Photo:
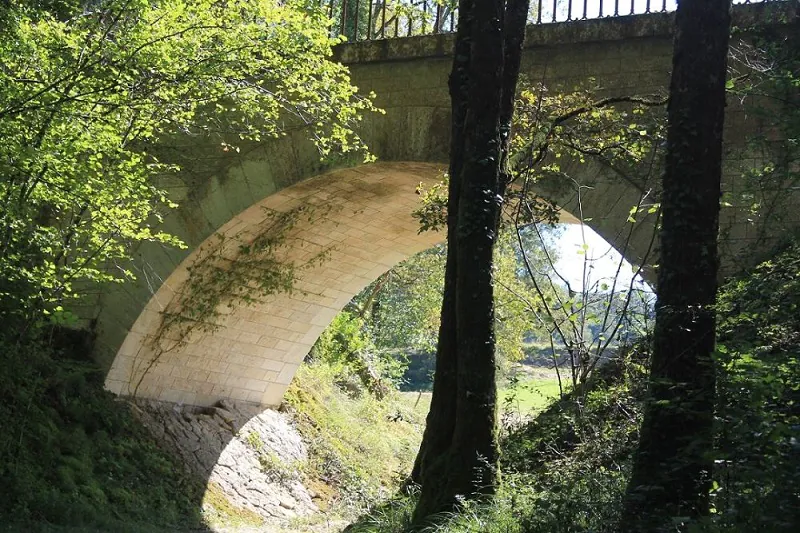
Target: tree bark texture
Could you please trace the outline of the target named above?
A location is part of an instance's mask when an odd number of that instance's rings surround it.
[[[668,117],[667,150],[662,196],[661,251],[649,397],[640,434],[640,441],[625,499],[620,530],[626,532],[682,531],[685,523],[708,513],[712,463],[712,429],[715,388],[713,356],[715,340],[715,316],[713,308],[717,290],[719,213],[723,122],[724,117],[726,65],[730,27],[730,0],[682,0],[678,5]]]
[[[448,237],[456,233],[458,208],[460,193],[461,169],[463,162],[463,135],[467,109],[468,73],[471,44],[470,33],[472,0],[460,0],[453,66],[449,80],[449,90],[451,101],[451,133],[447,217],[448,246],[447,250],[443,296],[431,403],[422,442],[411,475],[412,482],[425,487],[424,478],[425,474],[434,484],[444,469],[455,423],[455,394],[457,378],[456,336],[456,313],[455,309],[457,269],[457,241]]]
[[[415,524],[425,524],[433,514],[454,509],[460,499],[493,494],[498,480],[498,448],[496,432],[496,410],[495,355],[492,256],[497,233],[503,194],[510,175],[506,167],[508,144],[528,4],[528,0],[461,0],[454,61],[450,81],[452,124],[448,210],[448,252],[432,403],[422,444],[412,474],[412,480],[421,485],[421,494],[414,516]]]

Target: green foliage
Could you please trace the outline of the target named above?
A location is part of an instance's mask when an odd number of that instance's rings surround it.
[[[334,366],[342,366],[348,363],[353,354],[363,352],[372,349],[371,339],[363,330],[363,323],[362,319],[347,312],[342,312],[337,315],[323,333],[319,337],[312,353],[313,357]]]
[[[664,98],[658,95],[598,98],[593,79],[580,86],[553,91],[541,84],[521,83],[515,107],[514,130],[511,140],[511,176],[522,186],[508,190],[502,222],[515,222],[519,225],[537,221],[554,222],[558,220],[559,208],[545,195],[536,193],[530,185],[534,183],[539,191],[556,192],[567,190],[580,195],[580,185],[587,181],[580,175],[604,168],[644,189],[653,178],[653,163],[662,153],[659,148],[665,137]],[[419,187],[417,192],[422,196],[422,205],[415,213],[423,231],[442,229],[446,221],[447,175],[442,182],[429,188]],[[653,204],[636,206],[635,212],[650,212]],[[573,213],[580,218],[582,213]]]
[[[713,522],[721,531],[734,526],[753,531],[792,531],[800,521],[800,384],[800,245],[795,243],[771,260],[763,263],[748,276],[727,285],[720,295],[718,303],[719,326],[717,362],[720,368],[718,387],[718,421],[714,502],[718,519]]]
[[[0,162],[0,222],[0,302],[4,307],[47,308],[76,295],[78,283],[126,280],[135,275],[123,265],[133,245],[147,241],[181,247],[181,241],[158,228],[166,210],[176,207],[154,178],[177,172],[181,162],[162,155],[158,145],[165,137],[188,136],[216,145],[221,153],[238,149],[239,144],[284,136],[297,129],[312,139],[322,155],[364,149],[352,128],[362,111],[373,110],[370,101],[358,97],[345,68],[328,60],[336,40],[328,37],[326,17],[317,9],[306,9],[303,2],[176,0],[100,0],[72,16],[74,2],[28,2],[3,9],[7,28],[0,46]]]
[[[443,287],[443,278],[446,249],[442,244],[423,252],[399,264],[387,274],[385,279],[381,279],[354,298],[353,304],[360,307],[366,304],[366,299],[373,289],[379,290],[369,303],[369,308],[365,314],[368,320],[368,326],[376,345],[381,348],[401,348],[430,353],[435,351],[436,341],[438,333]]]
[[[290,466],[285,465],[281,458],[271,452],[262,452],[259,455],[259,463],[261,466],[263,472],[271,479],[278,482],[284,483],[296,478],[296,470]]]
[[[34,531],[36,522],[81,528],[85,531],[97,530],[140,531],[177,530],[201,526],[200,505],[203,489],[202,484],[183,475],[183,466],[162,450],[133,416],[128,406],[102,390],[103,373],[95,364],[73,358],[84,354],[72,354],[62,339],[55,345],[38,341],[12,345],[5,337],[0,343],[4,357],[0,375],[0,476],[0,524],[9,525],[18,524],[21,530]]]
[[[309,461],[303,468],[308,477],[323,480],[335,492],[328,497],[338,502],[333,512],[348,515],[361,512],[368,506],[397,489],[404,476],[410,469],[421,439],[427,402],[419,402],[416,394],[402,393],[392,390],[381,400],[367,394],[354,397],[345,393],[335,384],[341,370],[320,360],[299,368],[286,396],[286,401],[294,411],[299,428],[309,446]]]
[[[450,175],[444,174],[440,180],[427,189],[421,182],[417,187],[416,192],[420,197],[420,206],[412,213],[413,217],[419,221],[420,225],[419,232],[430,231],[440,231],[445,229],[447,225],[447,200]]]
[[[383,350],[377,350],[365,329],[363,318],[344,311],[337,315],[316,342],[309,355],[311,359],[323,362],[336,369],[340,376],[339,383],[352,388],[351,392],[358,393],[361,385],[380,399],[388,393],[390,388],[399,380],[405,369],[405,361],[394,354]],[[349,376],[360,381],[360,385],[347,384]]]
[[[663,106],[666,102],[664,98],[657,95],[646,97],[630,96],[598,98],[592,85],[595,80],[589,82],[571,91],[552,91],[540,84],[527,84],[522,87],[517,103],[515,118],[515,128],[519,133],[514,139],[515,160],[520,169],[532,164],[543,176],[549,172],[561,172],[560,164],[546,165],[539,154],[543,151],[557,159],[572,157],[583,163],[594,158],[600,158],[618,168],[629,168],[647,161],[652,155],[653,144],[664,137]]]
[[[544,240],[549,238],[557,239],[558,230],[552,227],[542,230],[541,235],[531,231],[524,231],[519,235],[512,231],[502,231],[496,244],[493,271],[493,279],[495,287],[495,324],[496,344],[502,373],[508,370],[509,363],[522,360],[525,356],[524,349],[524,340],[530,336],[537,337],[549,336],[541,319],[540,308],[540,301],[532,286],[526,263],[531,267],[533,278],[543,285],[547,279],[555,276],[553,263],[558,257],[558,252],[551,249],[549,258],[546,253]],[[549,283],[543,294],[550,298],[559,289]]]
[[[532,421],[510,432],[503,442],[503,468],[508,471],[529,474],[544,472],[563,459],[574,466],[588,469],[603,468],[619,471],[635,445],[635,438],[641,414],[640,403],[644,395],[646,368],[644,363],[647,353],[642,353],[641,346],[627,350],[622,356],[601,367],[588,384],[585,396],[573,391],[553,403]]]
[[[309,207],[298,207],[284,212],[264,209],[261,222],[234,235],[215,234],[216,242],[210,243],[198,251],[198,256],[188,269],[189,278],[182,288],[182,293],[165,312],[164,328],[171,333],[175,332],[170,324],[170,317],[174,316],[178,321],[190,322],[189,331],[179,331],[183,338],[193,331],[214,332],[223,311],[254,304],[269,295],[281,292],[291,292],[297,271],[319,264],[325,257],[325,251],[299,265],[292,261],[279,259],[279,253],[286,243],[292,229],[301,217],[313,218]]]
[[[689,531],[704,532],[740,531],[793,532],[800,521],[800,406],[800,313],[800,244],[795,243],[750,273],[725,284],[719,294],[717,427],[714,450],[713,515],[693,525]],[[448,517],[433,531],[506,533],[557,532],[615,532],[638,433],[646,392],[648,346],[640,343],[597,369],[582,394],[570,393],[554,402],[533,420],[506,433],[502,443],[503,488],[492,503],[466,503],[461,511]],[[355,532],[406,532],[416,496],[404,494],[371,510],[352,527]]]
[[[515,119],[515,135],[512,139],[512,155],[514,176],[523,183],[511,195],[508,215],[521,239],[525,232],[540,232],[540,227],[557,219],[560,211],[551,198],[570,194],[577,198],[578,212],[572,213],[583,225],[591,222],[582,212],[582,190],[593,187],[596,176],[607,175],[629,182],[642,191],[636,204],[631,207],[626,235],[620,235],[616,244],[623,243],[620,254],[625,255],[633,233],[648,215],[659,215],[658,200],[650,197],[654,186],[654,164],[661,155],[665,129],[663,111],[664,98],[629,96],[598,98],[590,83],[569,91],[550,92],[541,84],[524,86],[518,98]],[[527,269],[533,290],[531,298],[552,343],[552,356],[557,359],[556,348],[567,353],[569,373],[574,388],[583,387],[598,364],[639,325],[640,317],[647,317],[648,309],[639,301],[643,293],[631,283],[621,282],[622,256],[615,276],[610,279],[594,279],[588,244],[584,242],[578,253],[583,264],[583,275],[577,288],[557,272],[543,283],[537,280],[531,267]],[[649,248],[641,261],[647,264]]]
[[[353,299],[352,307],[362,308],[368,330],[378,348],[393,351],[404,350],[416,353],[418,357],[435,352],[440,320],[446,248],[442,245],[438,245],[403,262]],[[504,370],[510,363],[524,358],[523,341],[525,337],[540,330],[539,322],[533,309],[531,292],[520,269],[519,258],[519,246],[512,234],[505,233],[500,236],[495,255],[494,272],[496,309],[495,324],[498,357]],[[535,234],[528,234],[524,242],[530,258],[540,273],[549,270]],[[419,385],[426,386],[430,380],[424,379]]]

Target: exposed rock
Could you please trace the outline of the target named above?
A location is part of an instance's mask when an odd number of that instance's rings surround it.
[[[181,405],[137,400],[134,406],[134,412],[159,440],[182,459],[190,473],[218,486],[234,506],[252,511],[274,525],[281,525],[292,518],[319,512],[312,499],[314,494],[302,484],[299,469],[307,459],[307,450],[300,435],[292,425],[288,415],[272,410],[261,411],[249,405],[223,400],[213,407],[200,409]]]
[[[280,499],[279,504],[282,507],[289,510],[293,510],[296,506],[295,502],[293,500],[285,499]]]

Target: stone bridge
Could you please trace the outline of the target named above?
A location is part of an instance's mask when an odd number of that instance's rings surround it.
[[[106,288],[90,300],[82,314],[92,318],[97,334],[96,357],[108,370],[106,387],[114,393],[195,405],[208,405],[225,398],[272,406],[279,404],[296,371],[321,332],[352,297],[395,264],[445,239],[443,233],[420,233],[411,213],[417,204],[416,185],[435,181],[446,166],[449,136],[449,101],[446,82],[451,63],[452,35],[433,35],[341,45],[336,57],[351,68],[353,82],[364,92],[374,91],[386,114],[366,116],[360,132],[378,158],[378,163],[361,165],[346,161],[322,164],[315,149],[299,133],[279,141],[246,147],[239,153],[223,153],[220,148],[177,139],[172,147],[187,154],[194,163],[164,185],[179,205],[165,222],[165,229],[181,237],[189,249],[181,250],[146,244],[134,252],[133,268],[138,281]],[[530,79],[544,82],[551,91],[569,89],[593,78],[605,95],[665,93],[671,64],[671,14],[655,14],[529,27],[522,71]],[[283,262],[295,264],[297,281],[292,291],[256,298],[247,305],[224,305],[234,289],[221,282],[223,294],[204,300],[213,313],[192,317],[186,300],[204,290],[191,280],[214,279],[215,267],[247,264],[254,240],[274,230],[275,213],[287,213],[301,207],[307,209],[284,234],[276,253]],[[628,211],[640,199],[642,188],[586,165],[581,214],[595,230],[634,263],[642,262],[653,228],[644,223],[629,233]],[[725,191],[735,191],[743,167],[754,162],[745,158],[745,140],[762,126],[746,109],[732,102],[726,120]],[[723,211],[728,262],[740,249],[761,246],[740,208]],[[780,11],[765,5],[736,9],[740,21],[772,21]],[[577,195],[571,189],[552,198],[567,213],[578,213]]]

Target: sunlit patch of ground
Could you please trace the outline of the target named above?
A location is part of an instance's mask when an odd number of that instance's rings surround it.
[[[499,401],[501,412],[525,417],[534,415],[544,409],[559,396],[560,391],[558,378],[556,372],[552,369],[527,365],[521,365],[515,369],[518,381],[508,380],[499,386]],[[406,403],[411,406],[415,412],[424,417],[429,408],[431,397],[431,392],[400,392]],[[563,383],[565,388],[567,383]]]
[[[561,391],[557,374],[553,369],[524,365],[520,365],[514,369],[514,378],[508,379],[505,384],[500,387],[499,394],[499,400],[502,416],[507,422],[515,422],[533,416],[544,409],[554,400],[559,397]],[[562,386],[566,387],[566,382],[562,382]]]

